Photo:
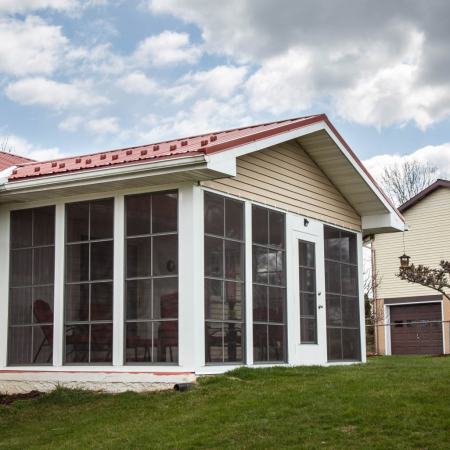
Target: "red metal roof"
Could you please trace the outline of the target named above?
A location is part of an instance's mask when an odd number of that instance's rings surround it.
[[[119,149],[43,162],[31,162],[25,158],[19,165],[16,159],[13,165],[19,166],[10,176],[9,181],[19,181],[24,179],[68,173],[73,173],[78,171],[145,162],[151,162],[171,158],[195,156],[214,153],[235,148],[252,142],[323,121],[331,130],[349,153],[351,157],[376,187],[384,198],[403,221],[403,217],[350,147],[341,136],[325,114],[314,115],[232,129],[140,146]]]
[[[35,162],[31,159],[27,158],[1,151],[0,152],[0,171],[12,166],[20,165],[26,163]]]
[[[203,154],[209,154],[234,148],[245,144],[309,125],[326,119],[326,115],[315,115],[233,129],[140,146],[126,148],[67,158],[42,162],[35,162],[23,164],[15,170],[9,179],[11,181],[17,181],[27,178],[47,176],[75,172],[83,170],[144,162],[149,162],[178,157],[197,156]]]

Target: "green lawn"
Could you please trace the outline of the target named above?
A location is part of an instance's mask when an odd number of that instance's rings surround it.
[[[9,406],[0,406],[0,448],[26,449],[31,448],[115,448],[119,449],[140,448],[313,448],[446,449],[450,449],[450,357],[380,357],[371,359],[367,365],[323,368],[311,367],[261,369],[240,369],[225,375],[201,379],[196,389],[185,393],[171,392],[142,394],[126,393],[118,395],[96,394],[80,391],[58,390],[41,398],[16,402]]]

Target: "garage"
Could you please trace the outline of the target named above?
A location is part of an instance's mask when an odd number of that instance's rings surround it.
[[[441,303],[426,303],[424,304],[398,305],[390,305],[390,312],[391,334],[391,354],[396,355],[406,355],[427,354],[434,355],[443,353],[443,347]]]

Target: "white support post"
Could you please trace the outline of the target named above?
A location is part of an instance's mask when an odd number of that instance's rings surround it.
[[[0,367],[6,367],[7,363],[7,347],[8,325],[9,284],[9,247],[10,225],[10,219],[9,210],[0,208],[0,291]]]
[[[113,289],[113,366],[122,366],[124,363],[124,241],[125,235],[124,226],[125,214],[125,200],[123,195],[116,195],[114,205],[114,266]]]
[[[59,367],[63,365],[64,337],[64,284],[65,250],[65,207],[64,203],[57,203],[55,207],[55,262],[54,285],[54,311],[53,342],[53,365]]]
[[[252,251],[252,204],[246,200],[245,205],[245,306],[246,304],[245,313],[245,339],[246,357],[245,361],[247,365],[253,365],[253,298]]]
[[[189,185],[179,190],[179,313],[179,364],[185,371],[194,371],[204,364],[204,341],[203,284],[203,242],[202,238],[203,232],[202,191],[198,186]]]
[[[362,234],[357,232],[358,263],[358,277],[360,316],[360,326],[361,348],[361,362],[366,362],[366,335],[365,312],[364,292],[363,279],[364,275],[363,270],[363,249]]]

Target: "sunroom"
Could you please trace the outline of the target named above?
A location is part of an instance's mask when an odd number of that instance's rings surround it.
[[[402,231],[404,222],[327,119],[320,115],[91,155],[41,163],[23,163],[0,172],[0,265],[0,390],[49,389],[57,383],[113,390],[162,388],[175,383],[193,381],[197,375],[219,373],[241,365],[253,366],[350,363],[365,361],[364,306],[362,299],[362,239],[365,234]]]

